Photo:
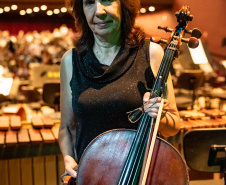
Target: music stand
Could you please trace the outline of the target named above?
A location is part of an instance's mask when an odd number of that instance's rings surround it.
[[[179,89],[193,90],[192,91],[192,106],[191,108],[193,109],[194,104],[196,97],[196,90],[203,85],[204,81],[204,71],[200,70],[186,70],[182,72],[178,78],[177,85],[176,87]]]
[[[211,129],[205,128],[207,129],[195,129],[187,132],[184,136],[183,140],[184,154],[185,160],[190,169],[201,172],[224,173],[224,184],[226,185],[226,128],[209,128]]]

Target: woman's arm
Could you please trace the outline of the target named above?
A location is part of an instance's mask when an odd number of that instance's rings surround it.
[[[60,148],[64,158],[65,168],[66,170],[71,176],[76,177],[77,173],[72,169],[78,164],[74,161],[78,161],[76,155],[73,150],[75,142],[76,130],[75,124],[74,121],[75,119],[72,107],[72,98],[70,85],[70,81],[72,77],[72,52],[71,50],[67,52],[66,52],[62,59],[61,66],[61,70],[60,74],[61,84],[60,92],[61,96],[60,104],[61,116],[61,123],[59,131],[59,142]]]
[[[166,112],[160,121],[159,130],[160,134],[164,136],[164,137],[168,137],[174,135],[179,131],[180,125],[180,119],[178,111],[176,105],[174,91],[171,76],[170,74],[167,81],[167,100],[165,100],[163,108],[163,114],[165,110]],[[150,45],[149,49],[150,59],[150,64],[154,75],[156,78],[164,53],[164,52],[161,46],[157,44],[151,42]],[[149,115],[156,118],[161,99],[162,98],[159,98],[156,104],[149,109],[145,107],[145,111],[149,113]],[[147,102],[150,94],[146,93],[144,96],[144,102]]]

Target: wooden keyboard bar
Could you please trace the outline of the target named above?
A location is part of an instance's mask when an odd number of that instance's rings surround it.
[[[202,128],[209,128],[213,127],[213,121],[210,120],[212,119],[205,119],[203,120],[194,120],[196,121],[201,124],[202,124]]]
[[[10,117],[10,121],[11,129],[14,129],[19,130],[21,127],[21,120],[20,116],[16,116],[16,114],[14,117],[14,115]]]
[[[31,119],[33,127],[36,128],[42,128],[44,125],[42,118],[38,116],[34,116],[33,118],[32,116],[32,121]]]
[[[206,116],[205,115],[205,114],[200,112],[192,111],[179,111],[179,114],[181,118],[188,119],[200,119]]]
[[[209,120],[205,120],[203,121],[207,124],[210,124],[210,128],[218,128],[220,126],[219,122],[214,119],[207,119]]]
[[[213,126],[213,121],[213,120],[211,119],[207,119],[203,120],[194,120],[182,121],[180,122],[181,126],[182,131],[183,130],[187,130],[199,128],[209,128]],[[211,120],[212,120],[211,122],[210,120]]]
[[[58,140],[59,127],[54,126],[54,127],[51,128],[51,130],[56,140]]]
[[[211,119],[195,120],[191,120],[185,121],[183,120],[180,122],[181,126],[181,130],[188,130],[198,128],[214,128],[225,127],[226,125],[226,119],[224,118],[220,118],[216,119]]]
[[[38,143],[42,142],[42,138],[40,134],[39,130],[31,128],[27,131],[29,132],[30,139],[32,143]]]
[[[185,121],[183,120],[181,121],[180,122],[180,129],[183,130],[188,130],[192,129],[192,125],[189,121]]]
[[[219,127],[225,127],[226,123],[226,119],[217,118],[217,120],[216,118],[214,122],[217,122],[219,125]]]
[[[30,142],[29,133],[28,135],[28,130],[26,129],[22,129],[18,131],[18,143],[20,144],[21,142],[21,144],[25,143],[29,143]]]
[[[44,141],[44,143],[51,143],[55,142],[55,138],[52,133],[50,129],[41,129],[40,131],[43,139]]]
[[[6,131],[6,145],[12,145],[17,144],[17,132],[16,131],[8,130],[10,131]]]
[[[0,119],[0,130],[5,130],[5,131],[9,129],[9,117],[7,116],[1,116]]]
[[[49,116],[43,116],[43,121],[44,127],[49,127],[47,128],[51,127],[50,128],[54,125],[54,123],[51,117]]]
[[[217,110],[208,109],[204,109],[201,111],[205,114],[210,116],[214,118],[220,117],[225,115],[225,113],[221,111]]]
[[[204,122],[199,122],[199,120],[189,120],[189,123],[190,121],[193,125],[193,128],[205,128],[208,126],[205,124],[205,120]]]
[[[4,145],[5,143],[5,132],[1,131],[0,132],[0,146]]]

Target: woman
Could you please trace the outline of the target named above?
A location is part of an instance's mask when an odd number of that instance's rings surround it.
[[[76,27],[81,35],[76,42],[76,48],[67,52],[62,59],[61,70],[61,124],[59,134],[59,142],[64,159],[66,171],[74,178],[78,174],[73,169],[77,164],[85,148],[92,139],[107,130],[119,128],[128,128],[137,129],[138,123],[132,124],[128,121],[127,112],[139,107],[144,103],[144,110],[152,117],[156,118],[161,98],[149,99],[149,91],[153,85],[154,77],[157,73],[163,55],[163,51],[159,45],[146,41],[144,32],[134,26],[135,19],[138,13],[140,1],[136,0],[74,0],[72,5],[73,9],[72,14],[75,19]],[[163,109],[167,111],[161,120],[159,128],[159,133],[165,137],[174,135],[178,132],[179,126],[179,116],[176,106],[172,83],[169,76],[168,83],[168,98],[164,101],[164,105]]]

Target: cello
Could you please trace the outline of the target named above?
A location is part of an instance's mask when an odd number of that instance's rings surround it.
[[[116,129],[108,131],[96,137],[86,148],[80,160],[76,182],[77,185],[161,185],[187,185],[189,180],[188,173],[185,162],[176,149],[168,143],[159,137],[157,137],[158,126],[160,121],[164,99],[166,96],[166,83],[173,60],[178,54],[179,48],[182,42],[187,42],[189,47],[193,48],[197,47],[199,43],[197,39],[201,37],[201,33],[198,29],[186,30],[188,21],[192,21],[193,17],[188,6],[184,6],[176,14],[178,25],[173,29],[166,27],[157,27],[171,33],[171,37],[167,40],[164,40],[158,37],[151,37],[152,42],[167,44],[161,64],[153,87],[151,91],[151,98],[156,97],[161,97],[162,99],[158,115],[156,119],[152,118],[140,108],[135,110],[130,113],[129,118],[132,122],[136,121],[139,117],[140,122],[137,130],[123,129]],[[75,184],[75,180],[71,178],[68,184],[72,185]],[[191,38],[183,38],[185,33],[191,34]]]

